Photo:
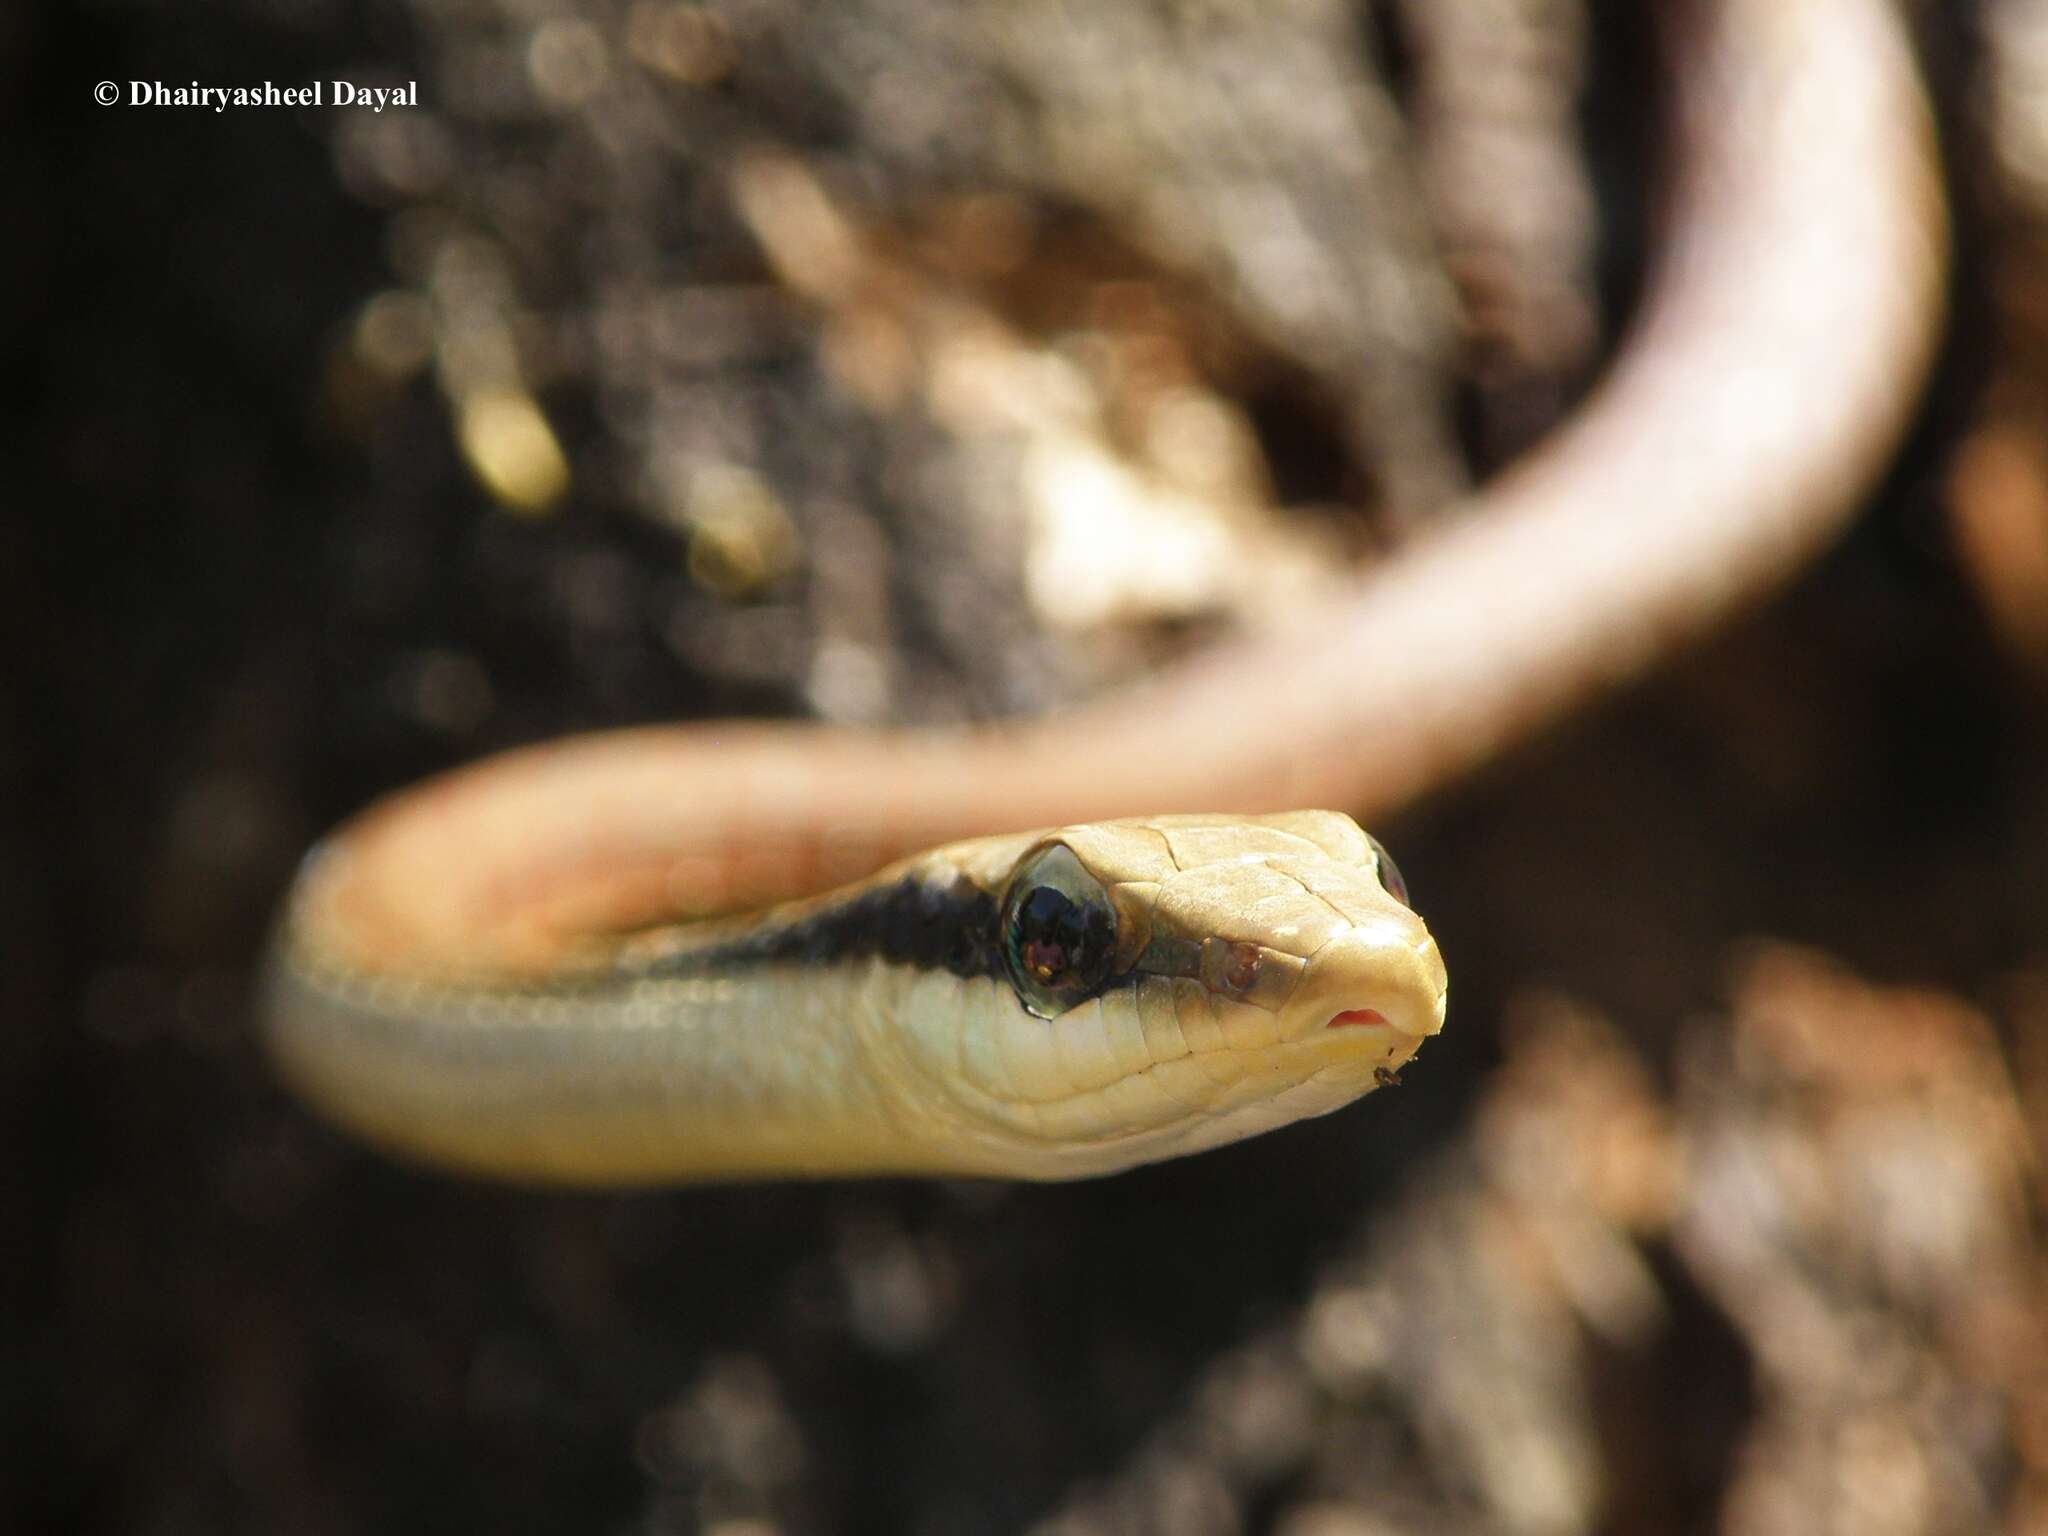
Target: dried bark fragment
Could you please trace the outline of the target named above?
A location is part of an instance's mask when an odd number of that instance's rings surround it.
[[[1998,1529],[2040,1504],[2042,1467],[2026,1449],[2041,1411],[2041,1361],[2048,1360],[2048,1266],[2030,1216],[2028,1144],[1995,1036],[1977,1013],[1941,993],[1873,987],[1812,952],[1773,945],[1746,963],[1737,987],[1732,1036],[1696,1035],[1679,1086],[1691,1168],[1677,1239],[1679,1251],[1752,1350],[1761,1404],[1721,1514],[1730,1536],[1840,1530],[1924,1533]]]

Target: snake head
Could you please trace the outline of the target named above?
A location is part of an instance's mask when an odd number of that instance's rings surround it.
[[[1325,811],[1258,817],[1187,816],[1095,823],[969,845],[953,854],[994,900],[982,974],[910,979],[887,1043],[905,1087],[892,1106],[901,1124],[942,1141],[954,1153],[970,1143],[988,1172],[1037,1178],[1104,1172],[1215,1145],[1343,1106],[1389,1078],[1444,1021],[1446,974],[1436,946],[1380,846],[1347,817]]]

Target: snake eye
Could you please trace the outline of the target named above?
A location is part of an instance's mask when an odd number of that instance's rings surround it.
[[[1411,906],[1407,885],[1397,866],[1386,848],[1375,838],[1368,835],[1367,839],[1375,855],[1378,876],[1383,887],[1393,898],[1405,906]]]
[[[1108,978],[1115,950],[1116,920],[1104,889],[1067,847],[1055,844],[1037,853],[1018,868],[1005,895],[1001,917],[1002,950],[1008,975],[1023,1006],[1037,1017],[1051,1019],[1094,994]]]

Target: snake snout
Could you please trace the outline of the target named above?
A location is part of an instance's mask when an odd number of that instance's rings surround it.
[[[1443,1025],[1446,997],[1446,972],[1434,942],[1421,927],[1376,923],[1356,926],[1327,940],[1310,959],[1287,1010],[1283,1035],[1297,1040],[1325,1030],[1391,1031],[1415,1043],[1438,1032]]]

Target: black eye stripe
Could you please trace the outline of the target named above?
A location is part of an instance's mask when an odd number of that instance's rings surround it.
[[[1104,887],[1063,844],[1038,848],[1013,874],[1000,900],[961,873],[933,868],[857,891],[839,901],[728,938],[678,933],[679,948],[627,962],[610,977],[682,978],[778,965],[826,965],[871,958],[966,979],[989,977],[1003,983],[1029,1011],[1048,1019],[1116,985],[1134,985],[1145,976],[1200,979],[1201,942],[1159,930],[1122,970],[1116,969],[1117,919]],[[1397,899],[1406,899],[1391,861],[1375,843],[1382,881]],[[1026,965],[1025,943],[1035,944],[1036,969]],[[1015,919],[1029,912],[1028,932]]]
[[[911,877],[869,889],[808,915],[722,942],[711,942],[664,956],[634,970],[651,977],[680,977],[778,964],[826,964],[871,957],[966,978],[999,973],[995,898],[963,876],[934,880]]]

